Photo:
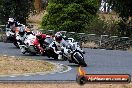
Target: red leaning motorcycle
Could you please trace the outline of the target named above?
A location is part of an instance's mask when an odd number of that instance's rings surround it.
[[[35,35],[29,34],[31,35],[27,35],[27,37],[25,39],[24,44],[26,45],[20,45],[21,49],[20,47],[22,53],[24,54],[27,53],[34,54],[32,55],[40,54],[45,56],[46,55],[46,51],[45,50],[52,41],[52,37],[48,35],[47,34],[45,41],[44,39],[43,47],[40,47],[40,44],[38,40]]]
[[[22,53],[25,54],[25,53],[29,53],[33,55],[39,54],[40,52],[39,45],[40,45],[36,38],[36,36],[32,34],[30,34],[26,36],[24,43],[24,45],[19,45]]]

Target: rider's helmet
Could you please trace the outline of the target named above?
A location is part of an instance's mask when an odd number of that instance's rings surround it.
[[[39,40],[42,39],[42,33],[38,31],[36,33],[37,40],[38,38]]]
[[[15,21],[13,18],[9,18],[8,21],[9,24],[12,25],[16,22]]]
[[[55,41],[59,43],[61,42],[63,38],[62,39],[62,34],[59,32],[58,31],[55,35]]]

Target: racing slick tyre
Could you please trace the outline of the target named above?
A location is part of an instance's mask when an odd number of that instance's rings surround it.
[[[17,47],[15,48],[20,48],[19,45],[15,42],[12,43]]]
[[[56,61],[58,59],[58,55],[56,54],[52,48],[47,48],[46,47],[45,52],[48,58],[49,57],[50,58],[51,57],[55,59]]]
[[[85,63],[83,54],[79,51],[75,51],[72,55],[72,57],[74,60],[74,62],[80,66],[87,67],[87,64]]]

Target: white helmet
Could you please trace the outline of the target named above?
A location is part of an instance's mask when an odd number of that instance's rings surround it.
[[[62,36],[61,32],[57,32],[55,35],[55,39],[57,42],[61,42],[62,40]]]
[[[57,32],[55,35],[55,37],[62,36],[61,32]]]
[[[9,22],[14,22],[14,19],[13,18],[9,18],[8,21]]]

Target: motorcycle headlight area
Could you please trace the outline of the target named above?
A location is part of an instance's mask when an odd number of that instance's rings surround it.
[[[77,55],[78,56],[82,58],[83,58],[82,54],[79,52],[74,52],[73,57],[75,60]]]
[[[76,50],[75,44],[74,43],[71,47],[70,45],[70,49],[75,50]]]

